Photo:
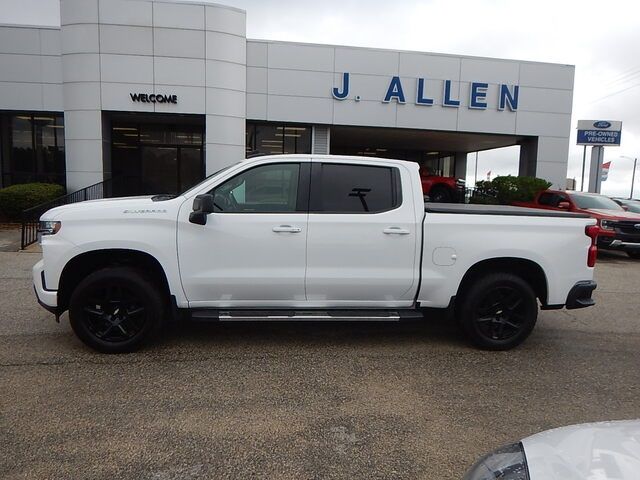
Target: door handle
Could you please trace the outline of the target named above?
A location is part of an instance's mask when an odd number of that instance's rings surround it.
[[[298,227],[293,227],[290,225],[279,225],[281,226],[276,226],[272,228],[272,231],[278,233],[299,233],[303,230],[302,229]]]
[[[384,235],[385,234],[386,234],[406,235],[411,233],[409,230],[398,227],[388,227],[383,230]]]

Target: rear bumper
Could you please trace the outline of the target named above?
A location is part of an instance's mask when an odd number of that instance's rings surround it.
[[[592,292],[596,289],[597,285],[595,281],[582,281],[575,284],[569,292],[565,306],[568,309],[574,309],[583,308],[595,305],[595,302],[592,298]]]
[[[34,290],[39,304],[52,313],[57,314],[57,290],[50,290],[46,288],[46,284],[44,278],[44,263],[42,259],[33,267],[32,271]]]

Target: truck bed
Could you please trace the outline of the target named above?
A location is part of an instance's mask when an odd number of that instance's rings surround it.
[[[465,204],[449,203],[425,203],[425,212],[430,213],[461,214],[482,215],[517,216],[548,217],[581,218],[590,218],[588,215],[554,210],[549,210],[502,205]]]

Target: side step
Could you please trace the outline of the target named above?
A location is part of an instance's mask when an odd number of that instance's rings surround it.
[[[295,310],[280,310],[200,309],[193,309],[191,313],[191,318],[196,321],[314,321],[362,321],[366,322],[381,321],[396,321],[416,319],[422,319],[423,315],[420,311],[413,309],[391,309],[387,310],[373,309],[369,310],[365,309]]]

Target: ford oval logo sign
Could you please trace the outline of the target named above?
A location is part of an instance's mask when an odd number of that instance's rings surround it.
[[[592,125],[596,128],[601,129],[605,129],[611,127],[611,123],[607,121],[597,121]]]

